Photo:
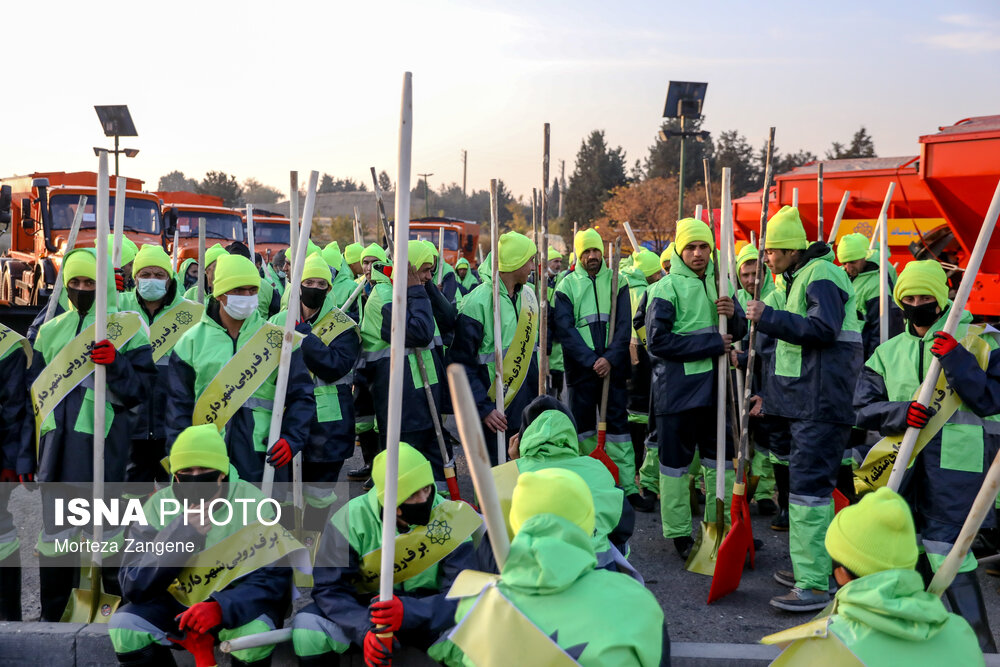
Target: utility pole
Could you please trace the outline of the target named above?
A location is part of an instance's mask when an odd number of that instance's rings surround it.
[[[422,173],[417,175],[422,178],[424,182],[425,198],[425,217],[429,217],[429,191],[427,178],[432,175],[435,175],[432,173]]]
[[[462,185],[463,192],[463,196],[466,196],[467,166],[467,150],[463,149],[462,151],[463,173],[463,187]]]

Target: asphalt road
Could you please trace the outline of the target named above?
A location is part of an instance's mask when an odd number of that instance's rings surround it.
[[[764,636],[809,620],[809,615],[790,614],[770,607],[767,600],[788,590],[772,580],[772,573],[779,569],[791,569],[788,553],[788,534],[769,530],[770,518],[753,516],[754,535],[765,543],[757,553],[756,570],[744,570],[739,590],[709,606],[706,601],[711,581],[709,577],[686,571],[671,542],[662,538],[658,509],[653,513],[637,513],[635,532],[631,542],[631,562],[644,577],[647,585],[663,607],[672,641],[754,643]],[[37,501],[38,495],[19,488],[13,493],[11,504],[22,542],[22,558],[26,563],[40,528],[40,507]],[[24,570],[22,600],[25,620],[39,620],[38,569],[31,567]],[[1000,580],[986,575],[984,567],[980,567],[980,577],[995,636],[1000,644],[1000,594],[997,589]],[[472,497],[472,489],[463,455],[458,453],[458,472],[462,493]],[[345,464],[344,471],[360,466],[361,455],[357,454]],[[363,494],[361,483],[351,483],[351,496]],[[308,600],[303,597],[295,606],[302,607]]]

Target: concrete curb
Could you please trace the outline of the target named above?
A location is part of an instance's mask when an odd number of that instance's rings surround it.
[[[118,665],[107,634],[107,625],[32,622],[28,623],[0,622],[0,664],[28,667],[101,667]],[[671,664],[680,667],[727,667],[733,665],[768,665],[779,653],[777,647],[752,644],[737,644],[676,642],[671,645]],[[393,663],[405,667],[422,667],[436,664],[420,652],[406,651],[395,659]],[[293,667],[296,662],[289,643],[278,646],[274,654],[273,667]],[[363,660],[359,652],[352,652],[341,659],[341,664],[350,667],[363,667]],[[179,667],[195,667],[190,655],[179,651],[174,654]],[[1000,667],[1000,655],[986,655],[987,667]],[[228,656],[217,652],[220,659],[220,667],[227,667],[231,664]]]

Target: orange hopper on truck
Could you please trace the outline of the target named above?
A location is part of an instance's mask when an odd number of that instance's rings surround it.
[[[0,258],[0,316],[30,316],[46,303],[56,277],[80,195],[87,195],[87,200],[77,241],[77,247],[93,247],[95,239],[96,182],[98,176],[93,172],[37,172],[31,174],[0,179],[0,221],[9,209],[11,221],[9,225],[0,224],[0,242],[6,248]],[[158,196],[142,190],[143,181],[127,177],[124,225],[124,232],[136,245],[151,244],[166,246]],[[109,226],[113,224],[116,201],[117,177],[111,176],[110,183]]]
[[[913,258],[940,260],[957,288],[1000,175],[1000,115],[965,119],[919,138],[920,155],[885,158],[861,158],[823,161],[824,173],[823,200],[824,237],[828,238],[845,189],[851,194],[836,238],[855,232],[872,235],[890,181],[897,184],[888,212],[890,262],[901,268]],[[768,216],[792,202],[794,189],[798,188],[800,216],[810,239],[817,238],[817,163],[811,163],[777,176],[769,194]],[[979,317],[1000,317],[1000,237],[995,235],[988,248],[967,308]],[[761,201],[760,190],[733,201],[736,236],[748,241],[751,231],[758,231]]]
[[[219,243],[225,247],[236,241],[246,243],[242,219],[239,211],[223,206],[223,200],[219,197],[186,192],[156,192],[162,202],[162,212],[169,252],[173,252],[173,238],[176,230],[178,239],[178,265],[186,258],[197,258],[199,226],[203,220],[205,224],[206,247]]]

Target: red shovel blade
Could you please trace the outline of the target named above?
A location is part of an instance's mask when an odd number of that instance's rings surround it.
[[[835,509],[835,514],[851,504],[850,502],[844,494],[840,490],[835,488],[833,492],[834,505]]]
[[[707,602],[711,603],[724,597],[738,588],[748,553],[753,554],[753,541],[745,495],[743,489],[738,493],[734,490],[731,513],[732,523],[730,530],[723,540],[718,551],[715,568]]]
[[[619,482],[619,471],[617,466],[606,453],[605,444],[606,431],[598,430],[598,443],[596,448],[591,452],[589,456],[603,463],[612,475],[617,485]]]

